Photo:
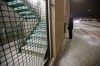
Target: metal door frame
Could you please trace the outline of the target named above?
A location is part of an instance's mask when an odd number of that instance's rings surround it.
[[[51,13],[50,4],[50,0],[45,0],[46,2],[46,16],[47,28],[47,34],[48,42],[47,40],[48,44],[49,54],[49,58],[48,59],[44,65],[44,66],[48,66],[49,62],[52,57],[52,52],[51,49],[52,51],[51,47],[52,49],[51,44],[52,42],[51,37],[52,39],[51,31],[52,33],[51,28],[51,18],[50,20]]]

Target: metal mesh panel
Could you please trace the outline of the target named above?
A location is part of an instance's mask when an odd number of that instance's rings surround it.
[[[47,32],[47,27],[46,16],[46,12],[45,1],[43,0],[0,0],[0,66],[43,66],[47,59],[44,59],[44,57],[46,53],[48,45]]]

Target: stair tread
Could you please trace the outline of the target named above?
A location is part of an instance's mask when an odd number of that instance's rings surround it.
[[[40,48],[47,48],[47,45],[39,44],[37,44],[27,43],[26,46],[30,46]]]
[[[20,14],[21,16],[30,15],[35,15],[33,13],[29,13],[23,14],[24,13]]]
[[[21,49],[29,51],[37,52],[40,53],[45,54],[47,48],[40,48],[29,46],[23,46]]]
[[[14,8],[24,6],[26,5],[22,3],[15,3],[17,4],[9,5],[9,6]]]
[[[29,9],[23,9],[19,10],[14,10],[17,12],[19,12],[30,11]]]
[[[40,37],[48,37],[46,35],[40,34],[33,34],[30,36],[35,37],[33,36],[37,37],[35,36]]]
[[[36,41],[38,40],[29,39],[31,40],[27,40],[26,42],[31,43],[40,44],[47,45],[47,41],[40,40]]]
[[[32,55],[32,56],[44,58],[44,54],[42,53],[40,53],[32,51],[22,49],[22,54],[26,56],[27,55]]]

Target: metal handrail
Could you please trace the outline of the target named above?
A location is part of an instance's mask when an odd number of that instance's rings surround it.
[[[36,9],[39,4],[40,6],[40,2],[39,1],[35,7],[33,4],[29,3],[29,1],[27,0],[23,0],[23,2],[27,3],[24,5],[28,6],[27,5],[29,6],[31,11],[34,9],[36,10],[38,9]],[[34,6],[34,7],[33,8],[33,6]],[[31,10],[31,9],[32,9],[32,10]]]
[[[26,43],[26,41],[29,37],[31,32],[34,28],[31,30],[30,29],[30,33],[25,37],[27,38],[22,38],[22,43],[19,47],[19,53],[21,48],[21,47],[25,45]],[[21,23],[23,20],[24,22],[25,18],[21,18],[23,19],[19,21],[21,22],[16,22],[18,23],[14,25],[16,26],[13,27],[15,36],[16,34],[17,28]],[[29,8],[31,12],[35,9],[36,10],[38,9],[36,9],[40,3],[39,3],[33,8],[31,4],[30,4]],[[5,39],[7,37],[6,28],[3,28],[3,32]],[[28,16],[28,14],[24,15],[27,16]],[[27,7],[29,4],[28,5],[25,4]],[[35,24],[37,25],[39,23]],[[24,0],[22,1],[25,2]],[[31,7],[31,8],[30,9],[30,7]],[[38,14],[38,16],[39,16],[39,15]],[[36,26],[35,26],[35,27],[36,27]]]

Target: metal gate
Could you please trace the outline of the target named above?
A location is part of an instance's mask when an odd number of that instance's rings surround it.
[[[0,0],[0,66],[44,66],[44,65],[47,61],[49,58],[49,51],[48,30],[47,14],[46,1],[44,0]]]

